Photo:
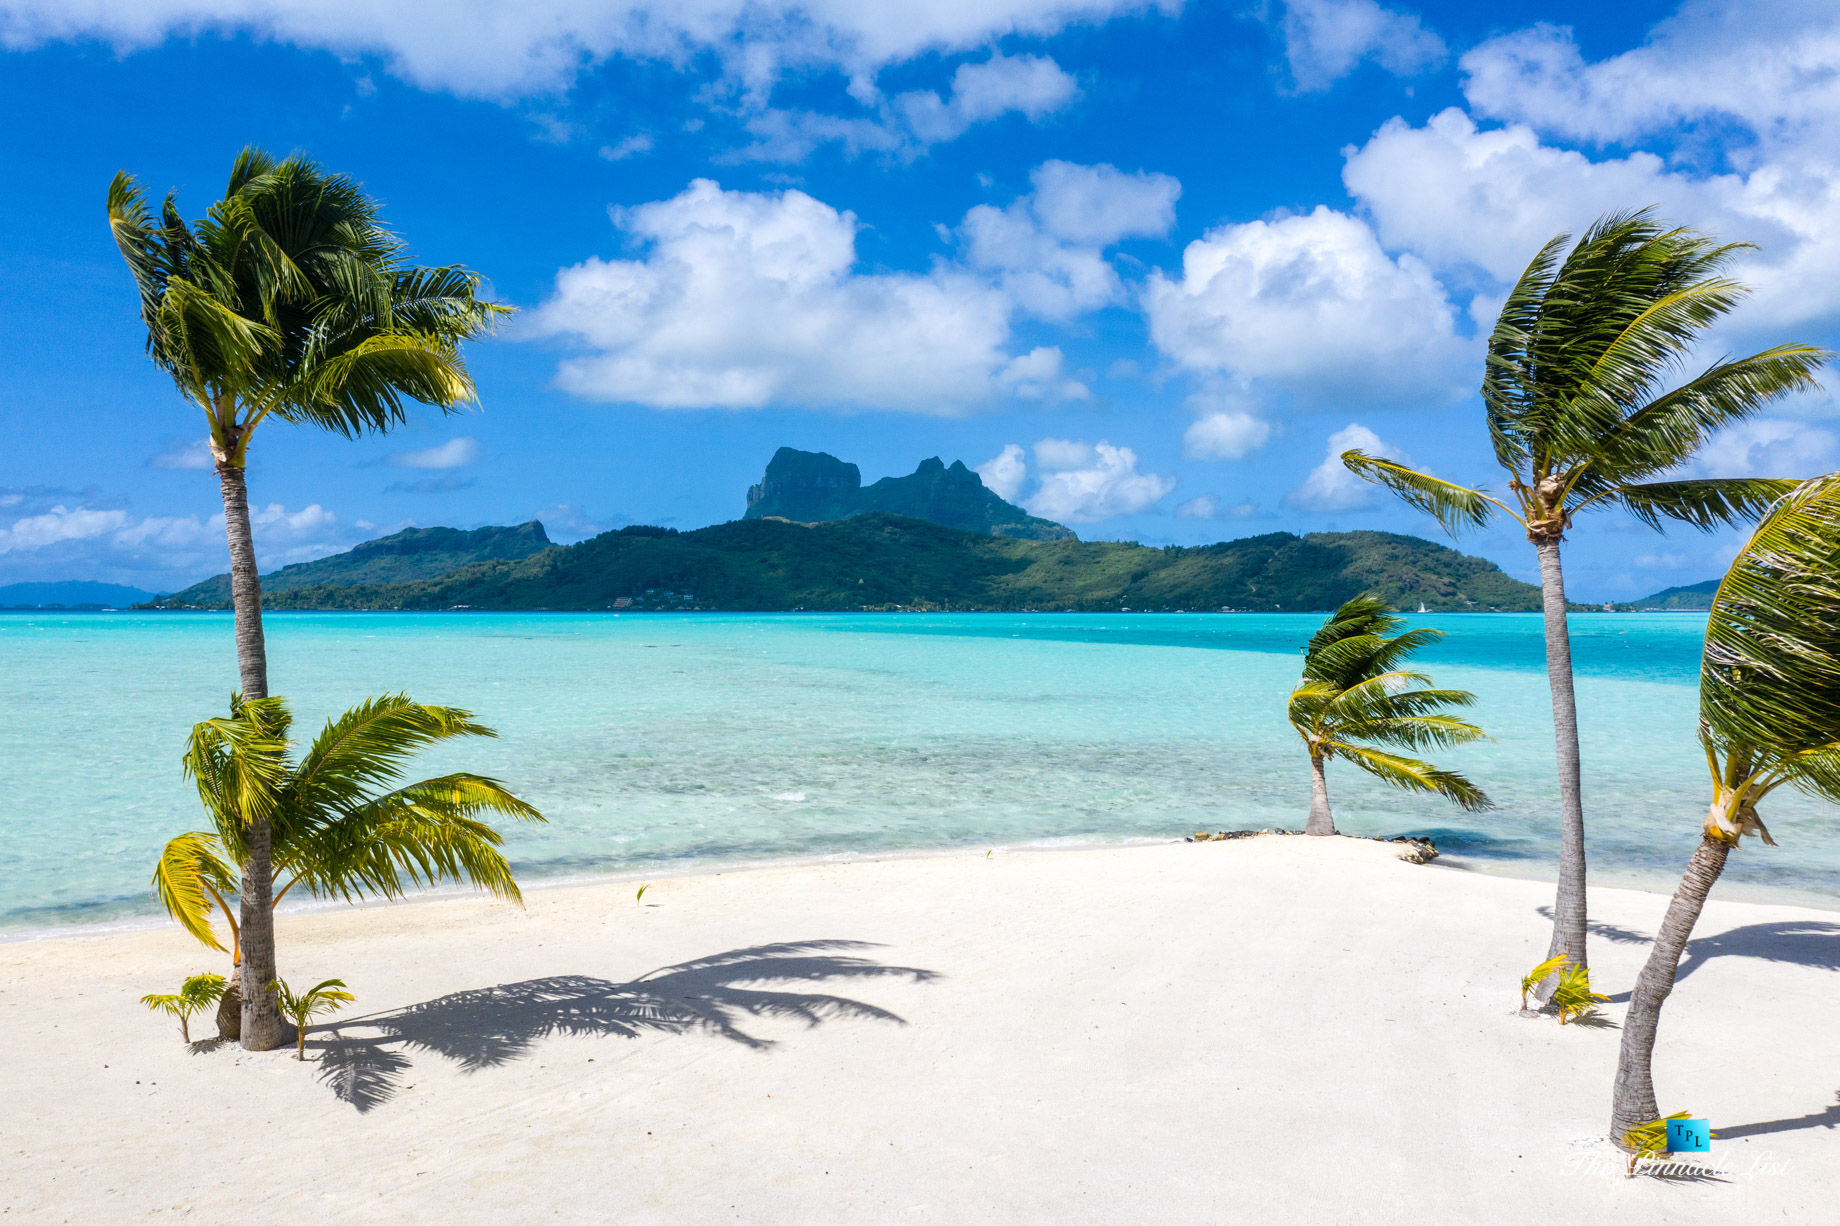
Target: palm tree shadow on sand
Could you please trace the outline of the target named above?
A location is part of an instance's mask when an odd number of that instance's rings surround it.
[[[1744,957],[1840,972],[1840,923],[1822,920],[1787,920],[1756,923],[1690,939],[1676,974],[1677,983],[1716,957]],[[1651,944],[1652,935],[1593,920],[1589,925],[1591,935],[1618,944]],[[1612,1003],[1627,1003],[1630,993],[1623,992],[1608,997]],[[1541,914],[1550,917],[1550,907],[1535,908]]]
[[[1756,923],[1694,938],[1688,942],[1675,979],[1678,983],[1716,957],[1745,957],[1840,972],[1840,923],[1821,920],[1788,920]],[[1840,1094],[1835,1094],[1836,1102],[1819,1111],[1791,1118],[1714,1128],[1716,1136],[1722,1141],[1813,1128],[1840,1128]],[[1619,944],[1650,944],[1653,936],[1629,929],[1593,921],[1589,926],[1592,935]],[[1611,1003],[1627,1003],[1631,994],[1626,991],[1609,996]],[[1542,906],[1537,910],[1549,916],[1550,909]]]
[[[635,1038],[647,1032],[712,1034],[760,1050],[773,1044],[740,1028],[747,1018],[793,1018],[813,1027],[832,1019],[862,1019],[906,1024],[904,1018],[879,1006],[837,995],[764,985],[813,985],[840,980],[895,979],[924,983],[940,977],[937,971],[881,963],[858,952],[876,947],[872,943],[845,940],[816,940],[755,946],[661,968],[624,983],[583,975],[553,976],[455,993],[402,1009],[315,1027],[325,1038],[309,1039],[308,1046],[320,1048],[320,1080],[362,1113],[380,1106],[397,1093],[416,1049],[433,1052],[458,1062],[464,1071],[475,1072],[525,1056],[539,1039],[552,1035],[600,1035]]]

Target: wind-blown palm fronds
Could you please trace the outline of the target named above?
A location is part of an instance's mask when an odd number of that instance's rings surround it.
[[[224,505],[241,690],[252,703],[269,696],[259,583],[244,473],[252,434],[270,417],[352,436],[400,425],[411,402],[453,412],[477,400],[462,354],[463,342],[486,335],[510,309],[483,299],[483,278],[459,266],[424,268],[405,263],[406,246],[382,225],[376,205],[353,178],[326,172],[301,154],[279,161],[251,147],[236,157],[224,195],[199,221],[184,221],[170,192],[155,212],[132,176],[118,172],[107,190],[107,214],[112,235],[136,283],[149,356],[204,415]],[[265,983],[274,972],[266,888],[270,835],[267,816],[248,806],[244,859],[256,870],[241,883],[241,935],[252,973]],[[244,1001],[243,1044],[258,1049],[279,1044],[281,1026],[265,992]]]
[[[1454,534],[1504,515],[1522,525],[1539,556],[1561,796],[1560,872],[1550,952],[1586,966],[1585,860],[1579,750],[1560,543],[1581,512],[1619,507],[1656,530],[1673,521],[1705,531],[1756,517],[1794,483],[1762,478],[1710,479],[1678,475],[1710,438],[1784,396],[1816,387],[1815,374],[1831,355],[1815,345],[1783,344],[1743,358],[1723,359],[1682,380],[1705,331],[1737,306],[1748,290],[1723,272],[1745,244],[1721,244],[1691,229],[1667,227],[1646,211],[1605,215],[1568,248],[1569,235],[1556,236],[1538,252],[1509,294],[1490,337],[1481,389],[1493,451],[1509,478],[1505,495],[1443,479],[1355,449],[1342,455],[1347,468],[1435,518]]]
[[[1840,804],[1840,472],[1801,483],[1776,503],[1731,565],[1713,600],[1700,674],[1700,736],[1710,774],[1711,798],[1697,849],[1668,907],[1649,958],[1636,982],[1625,1021],[1613,1096],[1611,1136],[1625,1139],[1657,1114],[1651,1064],[1660,1011],[1674,984],[1679,961],[1707,897],[1742,836],[1752,834],[1774,846],[1757,808],[1773,792],[1786,785]]]
[[[543,822],[541,814],[492,778],[461,772],[394,787],[410,756],[421,748],[453,738],[496,735],[462,709],[419,704],[400,694],[370,699],[329,722],[297,763],[288,759],[289,714],[282,699],[232,700],[230,717],[204,721],[195,727],[184,762],[215,829],[184,833],[167,843],[154,873],[154,889],[169,913],[197,939],[216,950],[225,948],[213,927],[213,907],[222,912],[231,931],[233,959],[240,955],[238,924],[229,902],[248,858],[244,837],[250,808],[266,813],[272,832],[270,908],[295,888],[318,898],[394,897],[414,888],[461,881],[514,901],[521,898],[497,830],[482,819],[494,813],[522,821]]]
[[[1341,605],[1306,645],[1303,678],[1290,694],[1288,718],[1310,751],[1313,775],[1313,798],[1306,833],[1335,834],[1327,793],[1325,763],[1337,756],[1404,790],[1435,793],[1471,810],[1489,807],[1488,797],[1464,776],[1382,748],[1446,748],[1486,738],[1477,726],[1446,713],[1446,708],[1471,705],[1475,696],[1465,691],[1433,688],[1429,676],[1397,667],[1416,651],[1442,637],[1442,632],[1425,628],[1389,636],[1401,621],[1390,606],[1363,594]]]

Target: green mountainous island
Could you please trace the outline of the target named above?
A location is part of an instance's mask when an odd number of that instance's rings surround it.
[[[1695,611],[1710,612],[1712,602],[1721,581],[1716,578],[1695,584],[1670,587],[1654,594],[1616,607],[1636,611]]]
[[[440,578],[474,562],[520,560],[554,546],[539,521],[511,527],[485,527],[469,531],[440,527],[407,529],[360,545],[344,553],[286,567],[262,576],[265,607],[282,607],[273,598],[294,590],[321,586],[390,585]],[[152,602],[151,607],[231,608],[230,578],[227,572]]]
[[[958,460],[948,467],[937,457],[926,459],[910,476],[885,478],[863,489],[858,467],[830,455],[781,447],[772,458],[761,483],[749,488],[744,519],[779,518],[805,523],[833,521],[877,511],[915,518],[970,532],[1028,540],[1077,540],[1075,532],[1059,524],[1032,516],[984,486],[980,477]]]
[[[691,531],[632,525],[565,547],[550,543],[540,523],[474,530],[412,529],[264,577],[265,608],[306,610],[732,610],[736,611],[979,610],[1006,611],[1325,610],[1365,590],[1407,609],[1537,611],[1538,588],[1512,579],[1492,563],[1416,537],[1370,531],[1297,535],[1282,531],[1195,548],[1081,541],[1067,528],[1029,515],[991,492],[961,463],[923,462],[914,474],[861,486],[858,468],[827,455],[781,448],[749,496],[746,518]],[[219,576],[143,607],[228,609],[227,577]]]

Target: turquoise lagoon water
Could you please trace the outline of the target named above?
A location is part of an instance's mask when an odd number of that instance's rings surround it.
[[[598,615],[451,614],[273,614],[268,621],[272,687],[292,700],[302,737],[351,701],[389,688],[472,709],[502,737],[427,755],[426,773],[465,766],[501,777],[547,812],[549,825],[511,829],[508,852],[526,878],[673,870],[697,864],[936,848],[1173,838],[1200,829],[1299,827],[1308,803],[1308,767],[1282,715],[1302,644],[1321,618],[1304,615]],[[154,915],[146,881],[160,844],[204,822],[177,764],[190,723],[222,710],[236,677],[227,615],[50,613],[0,615],[0,925],[14,933]],[[1691,851],[1706,801],[1705,770],[1693,733],[1701,616],[1579,615],[1573,625],[1585,757],[1589,848],[1594,881],[1669,889]],[[1339,825],[1350,833],[1430,832],[1462,864],[1522,876],[1547,876],[1557,847],[1551,733],[1539,618],[1519,615],[1421,617],[1450,635],[1422,659],[1439,681],[1478,693],[1476,717],[1497,739],[1447,756],[1491,792],[1499,808],[1480,815],[1386,789],[1345,765],[1330,768]],[[1747,847],[1728,870],[1724,892],[1840,905],[1840,812],[1787,794],[1765,808],[1780,848]]]

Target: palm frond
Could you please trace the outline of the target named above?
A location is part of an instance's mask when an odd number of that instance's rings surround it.
[[[1337,740],[1334,745],[1335,754],[1382,780],[1404,790],[1438,794],[1470,812],[1491,808],[1493,803],[1480,788],[1460,774],[1435,767],[1429,763],[1350,742]]]
[[[388,333],[366,336],[341,352],[324,354],[303,368],[303,377],[289,386],[272,411],[286,421],[309,423],[352,438],[369,431],[384,431],[406,419],[406,402],[415,401],[451,412],[477,400],[474,384],[457,349],[441,339],[412,333]]]
[[[1444,637],[1444,632],[1429,628],[1420,628],[1388,638],[1378,635],[1362,635],[1345,638],[1306,654],[1304,676],[1332,681],[1345,688],[1367,679],[1398,670],[1399,666],[1420,650]]]
[[[215,838],[207,832],[189,832],[168,840],[156,865],[152,881],[156,895],[169,914],[192,936],[210,948],[226,952],[212,927],[211,910],[213,903],[237,890],[236,872],[220,856]]]
[[[281,801],[281,790],[289,776],[286,735],[291,719],[281,698],[245,701],[235,694],[230,717],[205,720],[194,726],[183,762],[186,775],[195,781],[201,801],[214,819],[223,842],[240,859],[242,829],[253,821],[272,817]]]
[[[1609,429],[1593,447],[1589,479],[1577,488],[1581,496],[1667,472],[1682,465],[1721,430],[1751,418],[1770,403],[1788,395],[1818,389],[1816,374],[1832,355],[1820,347],[1788,343],[1741,359],[1721,361],[1686,383],[1635,409]]]
[[[1445,714],[1416,714],[1382,717],[1340,722],[1336,725],[1338,738],[1416,750],[1453,747],[1490,739],[1484,731],[1469,721]],[[1436,705],[1444,705],[1441,699]]]
[[[394,897],[408,889],[447,881],[471,884],[512,901],[522,897],[501,850],[502,836],[478,817],[492,812],[523,821],[543,822],[542,814],[492,779],[463,772],[418,782],[370,800],[312,828],[288,843],[283,864],[314,896],[347,898],[368,892]]]
[[[1377,597],[1364,593],[1345,601],[1312,636],[1304,649],[1306,656],[1311,656],[1332,644],[1350,637],[1384,635],[1403,623],[1396,609]]]
[[[1650,527],[1663,531],[1663,519],[1682,522],[1704,531],[1756,519],[1799,484],[1793,480],[1761,478],[1723,478],[1682,480],[1618,486],[1613,500]]]
[[[1805,787],[1840,801],[1830,747],[1840,740],[1840,472],[1805,482],[1778,501],[1731,565],[1716,594],[1708,621],[1700,684],[1701,723],[1709,740],[1729,754],[1773,756]]]
[[[1438,479],[1388,460],[1371,456],[1357,448],[1342,453],[1342,461],[1349,470],[1365,480],[1387,487],[1408,504],[1430,515],[1454,535],[1463,528],[1483,526],[1502,505],[1481,491]]]
[[[474,721],[470,710],[418,703],[400,692],[368,699],[327,722],[301,759],[289,791],[291,806],[318,812],[339,811],[360,803],[372,788],[393,784],[409,758],[432,744],[462,736],[495,737],[497,732]]]

